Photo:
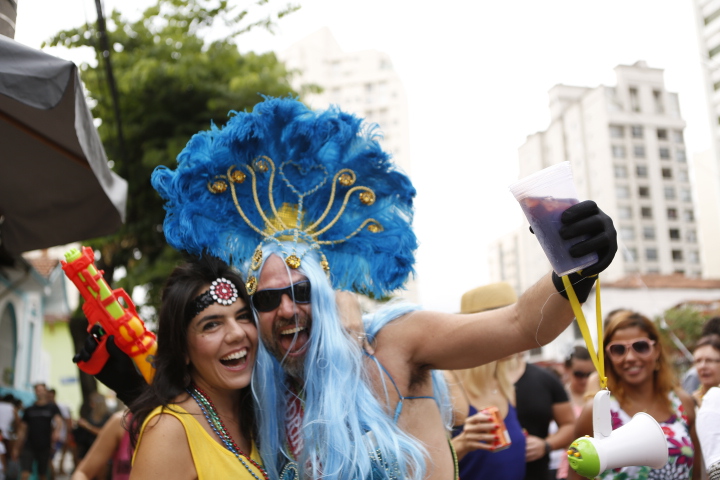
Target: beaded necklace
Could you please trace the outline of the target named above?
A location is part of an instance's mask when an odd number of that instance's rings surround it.
[[[190,387],[186,390],[196,402],[200,408],[212,429],[218,436],[228,450],[233,453],[247,470],[256,480],[261,480],[245,461],[243,457],[246,459],[262,473],[264,480],[269,480],[268,475],[264,468],[241,451],[229,433],[217,412],[212,402],[205,392],[192,383]]]

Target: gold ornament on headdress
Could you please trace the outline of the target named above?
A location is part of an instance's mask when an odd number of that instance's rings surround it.
[[[296,270],[301,266],[304,255],[311,250],[320,250],[321,245],[333,245],[345,242],[367,227],[368,231],[376,234],[384,229],[379,222],[372,218],[367,218],[350,234],[340,238],[320,240],[320,236],[327,233],[341,218],[354,193],[358,192],[358,200],[365,205],[372,205],[376,198],[374,191],[366,186],[354,186],[357,179],[354,171],[350,169],[341,169],[334,175],[326,208],[317,219],[305,219],[304,200],[315,194],[327,182],[329,175],[325,167],[321,165],[313,167],[322,171],[322,177],[314,187],[305,192],[300,192],[288,179],[284,172],[285,167],[291,166],[300,169],[299,165],[292,161],[284,161],[279,168],[279,176],[284,183],[297,197],[297,204],[284,204],[278,209],[275,204],[272,193],[276,174],[275,164],[271,158],[263,155],[255,158],[249,165],[243,165],[245,173],[234,165],[229,167],[225,175],[218,175],[208,183],[208,190],[214,194],[222,194],[229,189],[238,214],[249,227],[264,239],[256,249],[251,260],[251,271],[257,271],[262,263],[262,242],[273,241],[279,243],[292,240],[293,244],[293,252],[283,252],[287,266]],[[251,188],[255,207],[265,224],[265,228],[261,229],[250,221],[238,200],[236,186],[245,183],[248,174],[251,180]],[[262,210],[257,184],[257,175],[269,172],[267,197],[269,202],[270,212]],[[344,187],[349,187],[335,216],[322,226],[335,204],[336,190],[338,184]],[[251,274],[247,281],[248,294],[253,294],[257,286],[257,278]],[[320,251],[322,268],[329,275],[330,266],[324,254]],[[295,246],[300,242],[306,243],[310,246],[299,255]]]

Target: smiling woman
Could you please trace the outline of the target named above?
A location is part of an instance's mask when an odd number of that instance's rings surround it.
[[[702,399],[709,389],[716,386],[720,386],[720,335],[714,334],[710,334],[700,338],[697,343],[693,354],[695,367],[700,381],[700,385],[697,390],[693,393],[693,397],[699,407],[702,405]]]
[[[244,284],[238,275],[220,260],[206,257],[177,268],[172,273],[163,292],[163,299],[159,317],[158,348],[155,364],[157,370],[152,385],[131,405],[134,413],[131,429],[136,446],[131,479],[157,478],[243,478],[267,479],[253,440],[255,428],[253,404],[249,386],[256,357],[258,336]]]
[[[669,459],[667,464],[658,470],[645,466],[630,466],[601,473],[600,478],[632,480],[642,478],[665,479],[681,479],[700,478],[699,468],[693,468],[694,459],[699,457],[699,447],[694,427],[695,413],[691,397],[679,388],[660,340],[657,328],[653,322],[643,315],[627,310],[623,310],[611,316],[605,331],[604,342],[606,346],[605,369],[611,394],[610,407],[613,430],[627,424],[636,413],[645,412],[653,417],[661,426],[667,440]],[[593,434],[593,405],[590,401],[583,409],[576,423],[575,437]],[[570,478],[580,478],[572,471]]]

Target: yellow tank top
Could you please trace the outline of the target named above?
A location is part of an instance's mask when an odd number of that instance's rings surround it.
[[[155,408],[148,416],[143,423],[138,440],[137,446],[133,455],[133,461],[142,441],[142,436],[147,424],[151,419],[160,414],[170,414],[179,420],[183,425],[199,480],[211,480],[225,478],[236,480],[255,480],[234,454],[219,444],[203,427],[194,416],[185,411],[182,407],[173,404],[166,408],[160,407]],[[254,442],[252,442],[251,458],[257,463],[262,464]],[[245,458],[243,460],[261,480],[264,475]]]

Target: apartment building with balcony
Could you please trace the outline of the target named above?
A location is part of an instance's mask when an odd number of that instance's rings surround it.
[[[714,248],[720,235],[720,0],[694,0],[700,60],[704,76],[708,118],[712,139],[709,150],[696,155],[693,159],[696,174],[694,178],[695,190],[698,201],[697,219],[704,227],[700,232],[701,243],[704,247],[702,252],[705,265],[704,274],[714,278],[720,277],[720,249]]]
[[[647,275],[654,277],[702,279],[704,273],[699,224],[684,133],[685,123],[681,116],[677,93],[666,91],[662,69],[650,67],[640,60],[632,65],[620,65],[615,68],[616,82],[614,86],[585,87],[557,85],[549,91],[550,123],[546,130],[530,135],[519,149],[519,176],[523,177],[544,168],[565,161],[570,162],[580,199],[594,199],[613,219],[618,233],[619,251],[612,264],[601,276],[604,282],[618,286],[618,292],[628,290],[622,279]],[[491,280],[509,282],[522,292],[551,269],[535,238],[529,234],[527,224],[493,243],[489,250]],[[680,288],[679,293],[669,296],[675,301],[682,297],[682,282],[666,281],[667,288]],[[563,345],[577,340],[576,332],[559,340]],[[707,284],[707,288],[714,289],[711,295],[718,295],[717,287]],[[647,289],[633,292],[647,293]]]

